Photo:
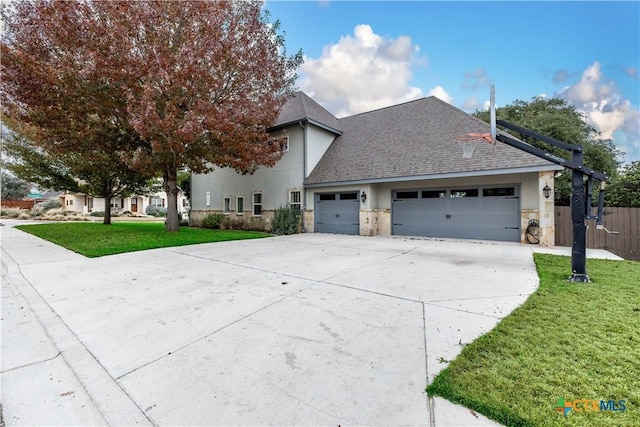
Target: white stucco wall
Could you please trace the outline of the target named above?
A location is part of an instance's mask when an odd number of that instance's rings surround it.
[[[302,190],[303,177],[303,128],[299,126],[288,128],[289,144],[289,151],[284,153],[281,159],[272,168],[260,167],[253,175],[243,175],[230,168],[218,168],[207,174],[193,174],[191,183],[192,209],[196,211],[203,210],[223,211],[224,197],[229,197],[231,201],[231,211],[237,211],[237,197],[244,197],[244,211],[250,213],[252,209],[253,193],[263,193],[263,210],[273,209],[288,204],[289,190]],[[207,207],[207,191],[210,195],[210,203]],[[274,134],[275,138],[282,134]]]
[[[336,136],[335,134],[324,129],[319,128],[313,125],[306,125],[307,130],[306,151],[306,164],[305,177],[309,176],[333,141],[335,140]]]

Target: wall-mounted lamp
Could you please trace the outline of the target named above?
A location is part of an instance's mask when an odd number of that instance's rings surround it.
[[[366,193],[363,191],[362,191],[360,199],[361,199],[362,203],[365,203],[367,198]]]
[[[545,184],[545,186],[542,190],[544,196],[547,200],[550,197],[551,193],[551,188],[547,185],[549,184]]]

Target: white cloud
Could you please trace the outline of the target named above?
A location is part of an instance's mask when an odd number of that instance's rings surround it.
[[[578,82],[559,91],[556,95],[562,99],[575,106],[578,111],[584,114],[590,124],[601,133],[601,137],[605,139],[613,139],[617,146],[628,154],[624,160],[629,161],[640,159],[640,112],[632,106],[630,101],[624,98],[614,81],[608,79],[602,74],[600,62],[595,62],[586,68]]]
[[[301,69],[300,89],[313,98],[338,117],[355,114],[423,97],[422,89],[410,85],[412,74],[412,67],[425,61],[419,55],[419,46],[412,43],[411,38],[407,36],[400,36],[394,39],[386,38],[376,34],[369,25],[359,25],[354,28],[354,34],[344,36],[335,44],[325,46],[321,56],[317,59],[306,57]]]
[[[431,89],[430,89],[427,95],[430,96],[434,96],[452,105],[454,104],[454,99],[444,88],[440,86],[437,86]]]

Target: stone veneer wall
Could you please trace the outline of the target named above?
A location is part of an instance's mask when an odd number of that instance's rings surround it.
[[[526,231],[528,224],[531,219],[537,220],[539,225],[539,245],[543,247],[554,247],[555,243],[554,188],[554,171],[548,171],[546,172],[539,172],[538,187],[538,209],[521,209],[521,243],[528,243],[526,239]],[[551,195],[548,199],[543,196],[543,191],[546,184],[551,188]]]
[[[312,210],[305,210],[303,213],[303,232],[313,233],[314,231],[314,211]]]
[[[387,236],[391,235],[391,213],[390,209],[361,209],[359,214],[360,224],[360,235],[367,236],[374,236],[378,235]]]
[[[555,247],[555,229],[554,192],[554,171],[547,171],[545,172],[539,172],[539,185],[538,192],[540,200],[540,216],[539,220],[540,230],[540,246],[547,247]],[[543,195],[542,191],[546,184],[551,188],[551,195],[547,200]]]

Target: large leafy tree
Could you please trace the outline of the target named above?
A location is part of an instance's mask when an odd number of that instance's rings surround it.
[[[8,200],[18,200],[22,199],[28,195],[29,191],[29,184],[25,181],[6,172],[2,169],[0,178],[1,184],[1,198]]]
[[[2,123],[10,130],[3,144],[3,153],[11,160],[7,167],[22,178],[56,190],[80,191],[105,199],[104,225],[111,222],[110,198],[143,191],[152,172],[135,170],[132,155],[142,142],[138,134],[127,121],[127,104],[119,83],[104,77],[92,57],[92,49],[106,48],[91,41],[93,36],[85,32],[82,22],[73,22],[72,3],[58,2],[20,2],[3,8],[5,27],[1,45],[2,59]]]
[[[640,207],[640,161],[635,161],[624,166],[618,175],[611,182],[608,188],[606,200],[607,206],[630,207]]]
[[[83,154],[70,151],[48,151],[44,148],[35,145],[30,139],[19,133],[9,132],[4,138],[2,150],[5,160],[5,167],[17,176],[42,188],[73,192],[78,192],[105,199],[105,214],[102,223],[107,225],[111,223],[111,207],[110,200],[115,197],[150,193],[152,190],[149,178],[134,171],[118,158],[119,154],[106,152],[96,149],[89,160]],[[112,145],[106,142],[106,148]]]
[[[111,151],[133,169],[145,173],[160,173],[168,196],[167,230],[178,231],[177,182],[178,170],[185,168],[197,173],[207,172],[216,166],[231,167],[244,173],[251,173],[260,165],[272,166],[279,158],[278,146],[268,143],[267,129],[276,119],[280,109],[293,90],[295,70],[301,61],[301,54],[286,56],[283,37],[278,33],[278,23],[271,24],[261,10],[262,2],[252,1],[120,2],[89,1],[79,2],[39,2],[19,3],[6,19],[9,36],[3,42],[3,55],[11,65],[7,80],[18,83],[8,98],[11,102],[7,112],[18,116],[26,104],[29,114],[24,119],[48,115],[46,122],[37,126],[44,129],[57,119],[69,125],[69,130],[55,141],[56,148],[62,139],[74,142],[66,149],[77,152],[79,136],[92,138],[92,143],[101,144],[93,128],[84,130],[92,121],[67,115],[67,110],[86,102],[92,120],[113,126],[99,128],[121,144]],[[48,96],[47,103],[24,93],[39,85]],[[62,90],[76,94],[59,102],[52,101]],[[53,69],[56,78],[50,78]]]
[[[516,100],[510,104],[496,109],[496,118],[515,124],[568,143],[584,145],[584,161],[586,165],[613,178],[617,173],[618,157],[622,154],[611,140],[599,138],[598,132],[588,124],[584,116],[565,101],[560,99],[541,97],[535,97],[530,101]],[[557,205],[568,205],[571,192],[571,173],[565,173],[555,180],[555,196]],[[516,135],[526,142],[564,158],[570,158],[571,153],[524,135]],[[488,109],[473,114],[487,122],[491,119]]]

